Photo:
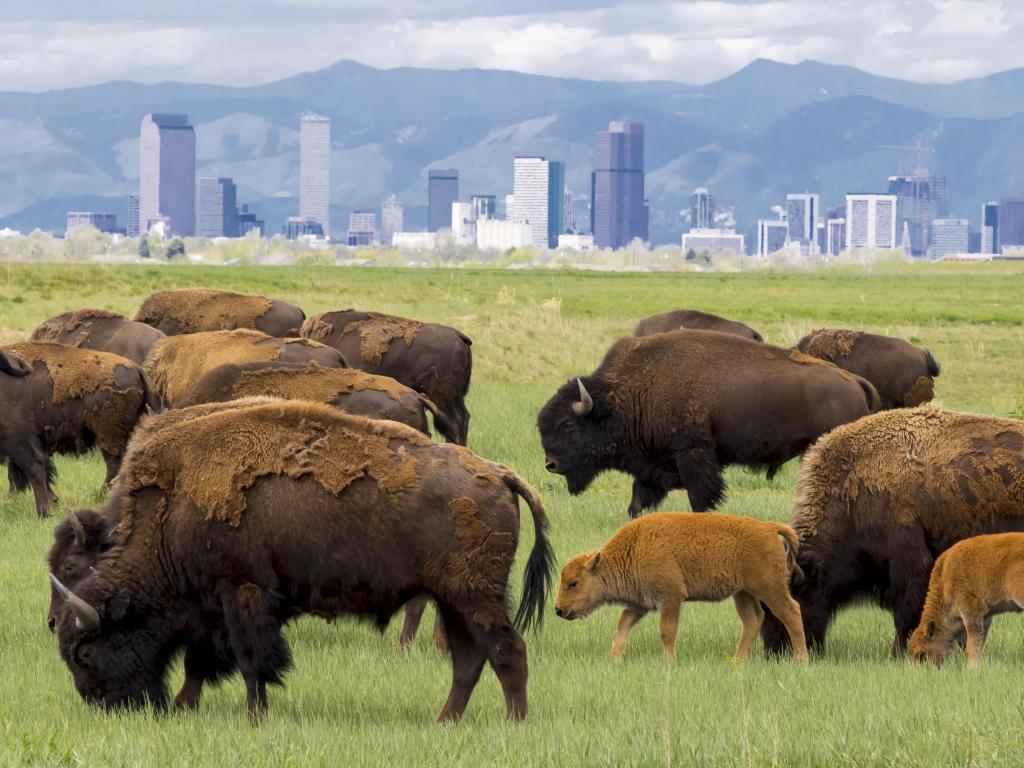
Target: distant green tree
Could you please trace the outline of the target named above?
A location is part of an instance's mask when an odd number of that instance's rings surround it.
[[[169,243],[166,250],[166,258],[169,260],[185,256],[185,243],[179,238],[174,238]]]
[[[138,249],[138,254],[140,258],[146,259],[150,259],[150,249],[148,239],[146,236],[143,236],[140,241]]]
[[[696,259],[697,255],[696,251],[691,247],[686,253],[685,258],[688,261],[692,261]]]

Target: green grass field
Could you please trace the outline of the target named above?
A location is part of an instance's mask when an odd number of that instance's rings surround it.
[[[526,724],[508,725],[496,677],[486,669],[462,723],[441,729],[434,722],[450,686],[450,666],[432,647],[428,620],[409,654],[398,651],[398,620],[382,636],[356,620],[301,619],[286,630],[296,661],[283,689],[272,689],[269,719],[254,730],[244,717],[244,688],[238,676],[206,695],[198,713],[156,717],[146,713],[108,715],[87,706],[77,696],[45,623],[49,592],[43,558],[51,539],[52,521],[38,522],[30,494],[0,499],[0,765],[173,766],[438,765],[1007,765],[1024,763],[1024,621],[1013,616],[997,618],[980,672],[967,674],[961,655],[940,670],[887,661],[893,630],[890,614],[867,606],[844,612],[831,630],[826,654],[801,668],[764,659],[758,647],[742,667],[730,661],[741,628],[731,604],[684,606],[676,666],[663,660],[656,620],[649,617],[635,629],[623,665],[613,665],[609,651],[618,611],[608,608],[583,622],[561,622],[550,608],[541,632],[528,636],[530,713]],[[36,265],[0,265],[0,343],[19,339],[43,319],[66,309],[92,305],[132,313],[145,294],[162,287],[204,285],[272,295],[298,303],[309,313],[352,305],[453,324],[475,339],[469,446],[481,455],[510,465],[540,491],[550,516],[559,563],[606,540],[624,522],[630,482],[624,475],[603,475],[583,497],[569,497],[561,479],[546,474],[534,420],[541,405],[567,377],[594,369],[608,345],[645,315],[677,307],[698,308],[746,321],[772,342],[788,345],[813,328],[828,325],[899,335],[930,349],[943,365],[937,399],[948,408],[1024,417],[1024,266],[912,265],[857,272],[625,275],[579,273],[298,268]],[[797,465],[792,461],[773,483],[736,468],[728,471],[729,497],[722,511],[780,520],[789,519]],[[60,458],[56,493],[73,506],[101,502],[102,460]],[[534,533],[524,522],[514,589]],[[662,509],[687,509],[685,494],[673,493]],[[176,666],[168,683],[176,691],[182,672]]]

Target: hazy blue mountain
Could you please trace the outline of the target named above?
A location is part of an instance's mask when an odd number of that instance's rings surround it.
[[[416,226],[426,199],[426,171],[431,167],[459,167],[463,198],[475,192],[503,195],[511,191],[512,159],[518,154],[540,154],[567,162],[567,181],[578,197],[577,220],[585,221],[595,133],[614,119],[640,120],[645,123],[648,184],[655,242],[673,242],[686,227],[689,196],[695,186],[709,186],[723,206],[734,206],[740,229],[752,236],[756,221],[793,191],[820,191],[824,204],[838,204],[847,190],[884,190],[888,176],[915,166],[915,152],[884,147],[920,143],[935,150],[922,157],[949,178],[953,213],[974,219],[983,200],[1024,191],[1024,68],[948,85],[923,84],[876,76],[852,68],[811,62],[791,66],[759,59],[729,77],[702,87],[670,82],[628,83],[578,80],[490,70],[376,69],[349,61],[263,85],[242,88],[173,82],[147,85],[122,81],[45,93],[0,93],[0,226],[62,230],[66,208],[96,206],[124,215],[123,196],[137,188],[139,121],[147,111],[185,112],[197,128],[199,175],[231,175],[239,185],[239,199],[265,217],[272,233],[297,208],[299,116],[312,110],[332,117],[332,221],[335,236],[342,236],[352,207],[376,207],[393,192],[410,208],[409,226]]]

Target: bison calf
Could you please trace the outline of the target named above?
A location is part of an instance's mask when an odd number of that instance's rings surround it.
[[[661,637],[667,658],[676,661],[675,647],[681,603],[688,601],[720,602],[731,595],[744,628],[734,658],[742,661],[759,631],[764,618],[762,603],[785,624],[792,641],[796,661],[803,661],[807,656],[799,607],[789,594],[788,583],[795,568],[796,534],[788,525],[736,516],[668,512],[652,514],[624,525],[600,550],[575,556],[563,569],[556,607],[557,616],[570,620],[584,617],[605,604],[624,604],[612,650],[613,659],[621,660],[630,630],[648,611],[659,611]]]
[[[940,665],[962,632],[966,631],[967,667],[972,670],[978,667],[993,615],[1006,612],[1020,612],[1024,607],[1024,533],[1004,533],[973,537],[959,542],[939,557],[932,571],[927,595],[920,622],[908,641],[911,658],[918,662],[929,660]]]

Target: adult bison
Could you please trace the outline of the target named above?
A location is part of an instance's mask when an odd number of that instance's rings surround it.
[[[641,337],[663,332],[686,329],[715,331],[734,335],[760,342],[765,341],[759,332],[742,323],[711,314],[695,310],[680,309],[651,316],[640,321],[635,330],[634,336]]]
[[[568,381],[545,405],[537,417],[548,471],[565,476],[570,494],[580,494],[601,471],[616,469],[634,476],[630,517],[658,504],[673,487],[686,489],[693,511],[711,511],[724,497],[723,467],[733,464],[767,468],[770,479],[782,464],[801,453],[823,433],[874,411],[879,397],[870,383],[828,364],[797,352],[717,332],[685,330],[617,340],[593,374]]]
[[[819,329],[802,338],[796,346],[800,351],[832,363],[871,382],[881,395],[883,409],[918,406],[931,400],[934,395],[934,378],[940,374],[940,366],[928,350],[917,347],[901,339],[858,331],[837,329]]]
[[[259,331],[247,329],[229,331],[202,332],[168,337],[154,348],[145,364],[145,369],[154,391],[163,404],[176,406],[187,398],[202,375],[219,366],[230,363],[261,362],[307,363],[314,362],[326,367],[347,367],[345,359],[336,349],[305,339],[283,339],[271,337]]]
[[[916,408],[883,412],[842,427],[822,438],[804,457],[797,488],[797,498],[792,523],[801,541],[797,561],[806,575],[802,583],[793,585],[793,596],[801,605],[807,640],[812,649],[822,650],[831,619],[839,609],[866,598],[893,612],[896,631],[893,654],[901,654],[920,617],[934,559],[956,542],[980,534],[1024,529],[1024,422],[946,411],[927,405]],[[771,619],[766,621],[762,632],[767,650],[779,653],[786,645],[785,631]]]
[[[43,450],[35,424],[31,385],[28,379],[33,369],[17,356],[0,351],[0,460],[7,461],[9,475],[15,488],[28,484],[33,488],[37,513],[41,517],[46,516],[53,498],[48,486],[54,475],[53,463]]]
[[[433,416],[435,429],[452,442],[456,437],[454,427],[428,398],[388,377],[373,375],[357,369],[343,368],[325,368],[313,363],[254,362],[222,365],[209,371],[201,377],[181,405],[185,406],[204,403],[224,402],[244,397],[263,396],[287,399],[298,399],[329,404],[351,414],[401,422],[429,436],[430,430],[427,413]]]
[[[520,495],[532,510],[536,539],[525,569],[523,598],[515,621],[521,628],[542,617],[553,557],[545,536],[546,517],[539,499],[511,470],[479,459],[461,446],[436,444],[405,425],[347,415],[321,404],[289,400],[218,412],[165,427],[134,449],[104,509],[122,509],[116,544],[73,592],[50,576],[67,603],[57,622],[60,652],[83,699],[107,707],[166,706],[165,672],[177,649],[206,647],[216,663],[236,665],[247,685],[247,710],[254,719],[267,711],[266,684],[279,682],[292,659],[281,628],[290,619],[309,612],[326,618],[348,613],[369,616],[380,626],[408,599],[425,591],[441,606],[452,656],[453,686],[439,720],[460,718],[485,662],[489,661],[503,687],[509,718],[526,716],[526,648],[507,612],[507,583],[518,540]]]
[[[88,349],[93,349],[119,355],[141,365],[145,360],[154,345],[166,337],[164,333],[144,323],[131,320],[115,312],[99,309],[88,308],[66,312],[49,319],[37,327],[30,336],[30,341],[50,341]]]
[[[452,327],[372,312],[363,312],[349,309],[323,313],[310,318],[302,325],[302,336],[324,343],[339,350],[352,365],[370,373],[388,376],[428,396],[454,424],[458,435],[455,442],[466,445],[470,415],[464,403],[469,388],[472,369],[471,339]]]
[[[133,319],[153,326],[169,336],[208,331],[243,329],[254,329],[275,337],[297,337],[306,314],[298,307],[278,299],[205,288],[189,288],[158,291],[146,298]]]
[[[30,390],[35,429],[42,450],[48,456],[57,453],[82,454],[98,446],[107,465],[106,482],[110,483],[117,474],[129,438],[139,418],[157,404],[151,393],[142,369],[126,357],[49,342],[22,342],[4,346],[2,350],[23,360],[32,370],[26,378]],[[35,475],[26,475],[19,464],[9,463],[8,472],[12,487],[21,491],[31,483],[36,494],[37,513],[48,515],[48,503],[42,505]]]

